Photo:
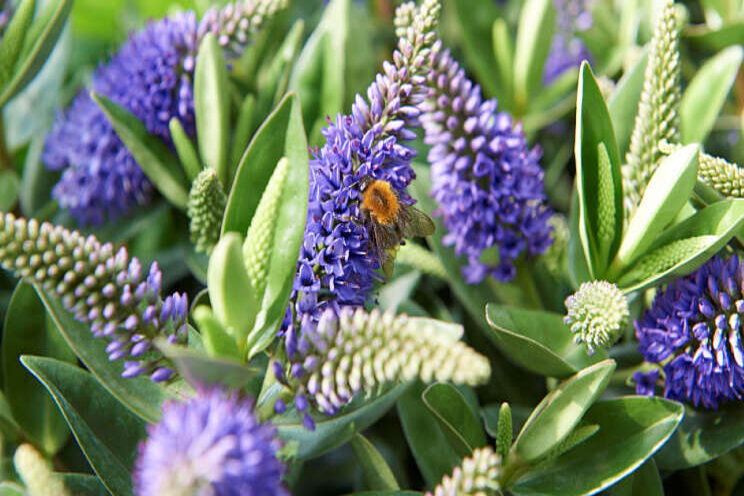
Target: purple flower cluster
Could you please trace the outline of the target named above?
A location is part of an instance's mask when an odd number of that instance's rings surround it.
[[[543,171],[538,162],[541,154],[538,148],[529,149],[520,124],[514,125],[511,116],[504,112],[497,112],[497,101],[491,100],[483,101],[480,87],[471,82],[447,50],[434,55],[428,81],[430,89],[421,119],[425,132],[425,143],[432,146],[427,157],[431,165],[432,196],[437,200],[444,225],[448,231],[442,242],[453,247],[457,256],[467,256],[467,264],[462,271],[468,283],[478,283],[490,275],[503,282],[512,279],[516,272],[513,262],[524,253],[531,256],[543,253],[552,242],[550,220],[553,212],[546,206],[543,188]]]
[[[254,413],[252,401],[214,390],[201,392],[198,396],[183,403],[171,402],[164,404],[161,422],[148,426],[148,439],[140,444],[134,471],[135,494],[139,496],[151,496],[165,494],[184,494],[226,496],[240,495],[271,496],[288,494],[280,482],[285,467],[276,457],[280,446],[275,437],[275,429],[258,421]]]
[[[75,98],[69,110],[58,117],[46,143],[43,159],[50,169],[64,171],[53,193],[62,208],[68,209],[73,217],[81,224],[101,224],[108,218],[114,218],[149,200],[153,191],[152,186],[99,107],[85,90]],[[186,57],[195,51],[197,26],[195,14],[187,13],[149,24],[143,31],[131,37],[109,63],[98,68],[93,77],[93,90],[128,109],[144,123],[148,131],[164,139],[169,139],[168,123],[172,117],[177,117],[188,131],[193,133],[194,125],[193,97],[189,73],[193,68],[193,57]]]
[[[691,402],[695,406],[715,409],[722,403],[741,399],[744,392],[744,350],[741,337],[741,315],[744,310],[744,265],[736,255],[728,259],[714,257],[695,272],[672,283],[664,291],[659,291],[652,305],[635,324],[640,351],[647,362],[663,364],[664,378],[664,396],[675,400]],[[639,394],[647,394],[653,390],[653,376],[639,376],[636,381]]]
[[[545,66],[543,76],[543,80],[546,85],[554,81],[565,71],[573,67],[578,67],[583,60],[591,60],[591,56],[582,41],[575,36],[577,32],[585,31],[591,28],[593,21],[591,11],[592,0],[553,0],[557,16],[556,30]]]

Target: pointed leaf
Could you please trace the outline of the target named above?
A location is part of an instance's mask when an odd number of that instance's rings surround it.
[[[576,134],[575,147],[576,175],[579,205],[579,233],[585,256],[590,272],[594,277],[600,277],[610,261],[601,257],[597,235],[602,228],[599,209],[599,196],[614,200],[615,226],[624,226],[623,196],[619,154],[616,144],[612,122],[603,97],[589,65],[585,61],[581,67],[579,78],[576,115]],[[600,182],[601,177],[599,171],[600,160],[598,155],[602,144],[609,159],[611,171],[602,177],[612,177],[611,185],[606,181]],[[612,258],[620,242],[621,229],[617,228],[607,253]]]
[[[202,166],[193,144],[183,127],[179,119],[174,116],[169,122],[169,128],[175,148],[184,171],[189,182],[193,182],[201,170]]]
[[[501,68],[502,61],[498,60],[498,55],[492,51],[493,43],[489,44],[493,21],[499,17],[498,7],[492,2],[474,2],[466,0],[454,0],[454,12],[460,27],[465,60],[474,72],[478,81],[482,84],[486,95],[498,98],[500,107],[509,108],[506,99],[512,99],[509,90],[512,84],[511,79],[507,84],[503,81],[508,74],[495,70],[495,66]],[[509,75],[513,74],[511,64],[509,70]],[[513,58],[513,54],[509,55]]]
[[[58,475],[63,477],[64,483],[67,489],[74,495],[99,496],[107,496],[111,493],[108,492],[103,484],[96,476],[82,473],[62,473]]]
[[[208,356],[214,358],[222,356],[240,360],[242,357],[235,339],[228,332],[213,313],[210,307],[203,305],[198,305],[192,311],[192,317],[195,323],[197,324],[204,348]]]
[[[645,69],[648,59],[648,54],[646,50],[632,68],[624,74],[617,84],[608,101],[608,108],[615,133],[620,157],[624,157],[628,150],[643,87]]]
[[[572,339],[572,333],[560,314],[501,306],[489,303],[486,307],[486,316],[492,331],[489,336],[505,351],[507,357],[533,372],[550,377],[565,378],[592,364],[599,362],[607,356],[605,350],[597,349],[593,355],[589,355],[585,346],[576,345]]]
[[[33,17],[36,5],[35,0],[23,0],[15,9],[9,23],[3,33],[2,42],[0,45],[0,88],[2,88],[10,81],[13,76],[13,70],[15,67],[22,50],[23,44]]]
[[[207,33],[204,37],[199,48],[194,73],[194,102],[198,147],[202,161],[206,166],[215,170],[220,180],[224,185],[227,179],[227,161],[230,111],[229,104],[228,77],[226,64],[222,54],[222,49],[213,33]]]
[[[16,287],[11,298],[5,318],[2,340],[3,390],[6,396],[13,415],[26,437],[38,448],[48,455],[54,455],[67,441],[69,432],[64,420],[42,386],[28,372],[18,360],[21,355],[30,353],[50,356],[72,362],[74,357],[59,334],[52,326],[48,325],[44,308],[31,285],[23,280]]]
[[[359,464],[365,481],[365,485],[368,489],[384,491],[389,490],[393,491],[400,489],[394,475],[382,456],[375,446],[361,434],[357,433],[351,440],[351,446]]]
[[[137,119],[134,115],[123,107],[101,95],[91,92],[91,97],[99,105],[120,138],[150,180],[163,195],[174,205],[179,208],[185,208],[188,195],[188,185],[176,158],[160,139],[148,133],[143,123]]]
[[[47,389],[64,416],[86,458],[101,481],[114,496],[132,494],[132,485],[130,473],[136,454],[137,443],[145,437],[145,422],[130,412],[113,397],[89,374],[75,366],[44,357],[23,356],[21,361]]]
[[[703,65],[697,72],[685,90],[680,104],[681,138],[683,143],[704,142],[711,131],[734,82],[744,57],[744,48],[738,45],[727,48],[717,54]]]
[[[555,11],[552,0],[527,0],[522,7],[519,23],[515,52],[514,79],[515,98],[519,108],[525,108],[536,89],[540,87],[544,69],[555,28]]]
[[[659,449],[673,433],[683,416],[683,407],[678,403],[658,398],[633,396],[598,402],[584,415],[584,423],[600,425],[599,431],[583,443],[525,476],[510,489],[515,495],[553,494],[566,496],[595,494],[631,473]]]
[[[663,485],[653,458],[649,459],[634,472],[622,480],[615,486],[611,490],[611,496],[664,496]]]
[[[471,455],[474,448],[486,446],[486,438],[479,420],[475,413],[471,410],[461,393],[450,384],[432,384],[423,392],[422,399],[424,403],[434,415],[449,444],[460,457],[466,457]]]
[[[512,449],[520,459],[528,462],[537,460],[547,454],[567,436],[581,420],[584,414],[605,389],[616,366],[614,361],[606,360],[581,371],[562,383],[537,406],[523,427]]]

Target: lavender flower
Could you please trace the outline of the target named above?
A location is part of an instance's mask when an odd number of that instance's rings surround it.
[[[658,370],[652,370],[647,372],[639,371],[633,374],[633,380],[636,385],[636,395],[653,396],[655,392],[655,387],[660,375]]]
[[[295,405],[298,411],[305,413],[304,422],[309,429],[315,428],[307,409],[310,402],[326,415],[334,415],[362,391],[373,391],[390,384],[420,379],[426,382],[437,381],[451,381],[461,384],[477,385],[487,380],[490,374],[490,366],[488,360],[459,341],[452,341],[427,324],[416,323],[404,315],[396,317],[390,313],[382,314],[376,309],[369,313],[359,308],[355,311],[347,307],[337,313],[332,309],[326,309],[317,325],[307,326],[298,334],[293,329],[287,332],[285,341],[289,362],[284,366],[278,361],[274,362],[274,375],[295,393]]]
[[[285,469],[277,457],[279,444],[275,437],[275,429],[258,421],[253,411],[252,401],[213,390],[200,393],[197,397],[183,403],[169,402],[163,405],[163,416],[159,423],[148,426],[148,439],[140,444],[134,471],[135,494],[141,496],[193,494],[201,495],[230,496],[234,495],[271,496],[288,494],[281,485],[281,477]]]
[[[577,32],[585,31],[592,27],[591,0],[553,0],[557,16],[556,30],[546,62],[543,75],[543,80],[546,85],[551,83],[567,70],[579,66],[583,60],[591,60],[591,57],[581,39],[576,36]]]
[[[722,403],[741,399],[744,392],[744,352],[741,339],[741,314],[744,310],[744,265],[736,255],[728,259],[714,257],[695,272],[672,283],[664,290],[658,292],[652,306],[635,325],[640,351],[647,362],[663,364],[665,390],[664,396],[675,400],[691,402],[695,406],[715,409]],[[636,379],[640,393],[652,391],[651,376]]]
[[[284,4],[284,0],[245,0],[230,4],[221,11],[212,9],[198,26],[194,12],[183,13],[149,24],[144,30],[130,37],[108,64],[100,66],[93,76],[93,90],[126,108],[142,121],[149,132],[170,144],[169,121],[177,117],[188,134],[193,135],[195,126],[192,80],[197,49],[204,34],[213,31],[234,56],[246,45],[249,33],[262,24],[265,17],[272,14]],[[103,113],[93,101],[87,91],[83,91],[74,100],[67,112],[59,115],[45,145],[43,159],[50,169],[64,171],[52,194],[66,210],[81,224],[100,224],[130,211],[133,207],[147,203],[152,196],[154,189]]]
[[[538,163],[541,153],[538,148],[529,149],[519,123],[515,126],[507,113],[497,113],[497,102],[493,100],[482,101],[480,87],[471,82],[448,51],[434,54],[428,81],[430,88],[421,119],[425,132],[425,143],[432,146],[427,157],[431,164],[432,195],[438,202],[440,214],[449,233],[443,238],[444,245],[453,246],[456,254],[466,256],[468,264],[462,270],[468,283],[477,283],[490,275],[501,281],[507,281],[514,277],[516,271],[513,262],[523,254],[531,256],[543,253],[551,243],[550,210],[545,204],[543,188],[543,171]]]
[[[340,115],[322,131],[327,143],[315,152],[310,164],[309,206],[304,241],[300,252],[292,299],[284,328],[292,327],[301,322],[303,329],[316,322],[326,308],[337,309],[344,306],[361,306],[369,299],[380,263],[374,250],[370,249],[369,235],[361,220],[360,204],[362,179],[368,177],[388,181],[401,202],[411,205],[413,201],[405,189],[415,176],[409,162],[416,153],[404,143],[416,137],[411,128],[418,125],[419,110],[416,106],[422,101],[425,66],[431,52],[438,49],[433,31],[440,6],[437,0],[426,0],[418,10],[409,3],[398,9],[409,14],[410,26],[399,41],[392,63],[384,62],[383,71],[367,89],[368,101],[358,94],[350,115]]]
[[[11,214],[0,215],[0,266],[18,276],[27,278],[41,285],[47,292],[58,297],[65,308],[73,314],[78,321],[90,324],[94,337],[105,337],[111,341],[106,349],[110,360],[131,359],[124,362],[124,378],[146,373],[155,381],[167,380],[174,372],[163,363],[165,359],[152,348],[152,339],[157,336],[167,337],[167,342],[185,344],[187,340],[186,318],[188,307],[187,296],[174,293],[163,300],[160,295],[162,275],[156,262],[145,273],[138,259],[129,257],[125,248],[115,251],[111,243],[102,244],[93,236],[86,237],[80,234],[46,222],[16,218]]]

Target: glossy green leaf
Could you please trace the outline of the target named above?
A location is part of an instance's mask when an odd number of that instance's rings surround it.
[[[613,496],[664,496],[664,492],[662,482],[657,468],[653,458],[649,459],[634,472],[623,479],[611,489],[610,494]]]
[[[271,108],[280,101],[286,92],[292,68],[300,50],[303,39],[304,23],[303,19],[298,19],[288,31],[282,43],[273,55],[272,59],[264,65],[257,75],[258,95],[258,108],[262,110]]]
[[[460,458],[440,429],[440,425],[434,414],[426,407],[421,397],[425,387],[418,383],[413,385],[400,399],[397,406],[397,410],[406,440],[418,467],[428,487],[433,487],[440,482],[444,474],[450,474],[455,466],[459,465]]]
[[[644,270],[640,270],[637,266],[643,264],[643,258],[635,266],[631,266],[619,279],[618,286],[627,293],[647,288],[673,277],[685,275],[690,273],[699,267],[722,248],[744,224],[744,199],[733,199],[718,202],[706,207],[690,217],[663,232],[648,249],[648,253],[677,241],[693,237],[699,237],[705,241],[703,245],[667,269],[653,274],[646,274]]]
[[[729,47],[717,54],[703,65],[697,72],[685,90],[680,103],[681,138],[683,143],[704,142],[711,131],[734,82],[744,57],[744,48],[738,45]]]
[[[601,256],[598,235],[602,229],[599,207],[600,196],[614,201],[615,226],[624,226],[624,215],[621,164],[608,109],[595,78],[588,63],[584,62],[581,67],[577,97],[575,146],[576,176],[579,206],[578,228],[584,253],[592,277],[601,277],[610,261]],[[608,174],[600,175],[599,164],[599,155],[600,145],[604,146],[608,156],[611,169]],[[621,238],[621,228],[614,231],[614,238],[606,252],[611,259],[619,245]]]
[[[208,356],[213,357],[228,357],[240,360],[242,357],[235,339],[222,324],[217,318],[210,307],[203,305],[198,305],[192,311],[192,318],[197,325],[201,336],[204,348]]]
[[[486,316],[492,331],[489,335],[506,354],[513,361],[533,372],[550,377],[566,378],[586,367],[606,358],[606,350],[597,349],[593,355],[589,355],[585,346],[574,343],[570,329],[560,314],[501,306],[489,303],[486,307]]]
[[[685,30],[685,39],[689,42],[691,46],[716,52],[720,51],[732,45],[744,45],[744,20],[738,20],[717,29],[711,29],[704,25],[691,26]]]
[[[744,408],[739,404],[726,405],[715,411],[697,410],[690,406],[685,408],[685,416],[676,433],[655,456],[658,467],[663,470],[679,470],[703,464],[720,456],[741,445],[744,440]]]
[[[474,448],[478,448],[486,445],[486,437],[478,417],[471,409],[460,392],[449,384],[440,383],[429,386],[422,395],[422,401],[434,415],[449,444],[460,457],[466,457],[471,455]]]
[[[569,276],[572,286],[576,289],[584,282],[593,280],[589,270],[580,234],[581,227],[579,221],[579,201],[577,188],[574,188],[571,198],[571,203],[568,221],[569,232],[568,251],[568,264]]]
[[[535,408],[523,427],[513,446],[513,450],[520,459],[528,462],[537,460],[547,454],[568,436],[594,402],[605,389],[616,364],[611,360],[605,360],[582,370],[562,383],[554,390]]]
[[[15,67],[22,50],[24,41],[27,35],[29,27],[33,18],[36,5],[36,0],[22,0],[19,5],[15,8],[11,19],[3,33],[2,43],[0,43],[0,88],[2,88],[10,81],[13,76],[13,70]]]
[[[225,184],[227,177],[227,162],[230,116],[227,65],[222,54],[222,50],[214,33],[207,33],[204,37],[199,48],[194,75],[194,103],[198,148],[203,164],[215,170],[220,181]]]
[[[108,496],[109,493],[101,481],[96,476],[80,473],[61,473],[66,487],[73,495],[98,496]]]
[[[202,166],[193,143],[187,134],[178,118],[174,117],[169,121],[169,128],[175,149],[188,181],[192,183],[201,170]]]
[[[228,172],[228,180],[227,184],[232,184],[238,166],[247,146],[250,141],[253,129],[256,111],[256,101],[255,96],[249,93],[245,97],[238,112],[238,118],[233,130],[229,165]]]
[[[502,97],[498,99],[501,103],[506,97],[506,101],[501,104],[504,109],[511,109],[511,103],[510,101],[513,96],[514,69],[514,49],[512,40],[508,25],[501,16],[494,21],[492,28],[492,36],[493,52],[496,62],[497,71],[495,71],[489,66],[491,77],[497,77],[500,82]],[[475,9],[463,7],[466,2],[462,1],[456,3],[461,6],[461,10],[472,12]],[[462,31],[465,33],[472,33],[471,29],[467,28]]]
[[[307,430],[295,412],[273,417],[272,422],[277,428],[279,437],[287,443],[294,441],[298,442],[298,451],[295,457],[299,460],[317,457],[337,447],[351,439],[355,433],[360,432],[375,422],[391,408],[409,385],[399,385],[372,399],[356,398],[338,414],[331,417],[315,417],[316,430],[312,431]]]
[[[147,176],[160,192],[176,207],[185,208],[187,200],[189,186],[176,158],[162,140],[148,133],[143,123],[123,107],[101,95],[92,92],[92,97],[101,108],[120,138]]]
[[[555,10],[551,0],[526,0],[522,6],[515,48],[514,81],[515,99],[518,107],[525,108],[530,98],[541,84],[544,69],[555,28]]]
[[[18,176],[14,170],[4,169],[0,171],[0,212],[5,212],[10,211],[15,204],[18,198],[20,182]]]
[[[67,441],[69,432],[64,420],[42,386],[28,372],[19,362],[19,357],[24,354],[36,354],[50,356],[72,362],[74,357],[59,334],[53,327],[48,325],[44,308],[31,285],[22,280],[14,290],[7,312],[4,324],[2,342],[3,389],[11,409],[12,415],[20,426],[26,438],[48,455],[54,455]]]
[[[698,161],[700,149],[698,145],[688,145],[677,150],[670,155],[663,158],[649,181],[647,189],[624,234],[613,265],[617,263],[619,268],[626,267],[647,251],[667,225],[674,219],[690,197],[697,181]]]
[[[584,416],[584,423],[600,425],[599,431],[586,441],[528,474],[510,488],[513,493],[519,495],[551,494],[565,496],[594,494],[610,486],[635,470],[660,448],[676,429],[683,416],[683,408],[680,404],[659,398],[633,396],[598,402]]]
[[[359,463],[365,483],[365,487],[372,490],[389,491],[399,490],[399,486],[392,471],[380,453],[374,445],[361,434],[357,433],[351,438],[351,446],[356,458]]]
[[[23,356],[21,361],[47,389],[64,416],[78,443],[94,471],[112,495],[117,496],[132,495],[132,485],[130,471],[135,460],[137,443],[145,437],[145,422],[125,408],[112,396],[89,374],[75,366],[44,357]]]
[[[632,68],[624,74],[611,94],[608,103],[608,109],[614,130],[620,157],[624,157],[628,150],[642,91],[645,71],[648,59],[648,54],[646,50]]]
[[[94,339],[88,326],[78,321],[68,312],[64,309],[59,301],[35,285],[36,291],[57,328],[64,338],[68,345],[91,373],[103,386],[106,390],[130,410],[146,421],[155,422],[160,418],[160,405],[167,399],[172,399],[173,395],[165,388],[145,377],[126,378],[122,377],[123,365],[121,361],[109,361],[106,351],[107,342],[103,339]]]
[[[500,72],[500,62],[495,55],[493,49],[494,44],[490,43],[493,26],[492,24],[499,14],[497,6],[492,2],[474,2],[470,0],[456,0],[453,2],[455,15],[459,25],[464,49],[465,60],[475,73],[477,79],[483,86],[485,94],[499,99],[500,105],[504,108],[509,108],[507,101],[511,100],[511,96],[507,88],[512,86],[511,79],[507,85],[504,81],[506,74]],[[513,72],[510,64],[509,75]]]
[[[2,89],[0,96],[0,107],[26,87],[42,68],[62,32],[74,0],[50,0],[44,9],[35,19],[26,35],[24,42],[24,48],[20,59],[16,64],[12,78]]]

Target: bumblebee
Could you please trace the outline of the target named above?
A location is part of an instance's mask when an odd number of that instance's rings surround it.
[[[361,187],[362,195],[361,209],[362,221],[368,231],[370,248],[376,251],[381,266],[386,277],[391,277],[395,256],[399,247],[405,239],[418,236],[427,236],[434,233],[435,226],[432,220],[424,213],[416,208],[401,201],[389,182],[368,177],[363,180]]]

